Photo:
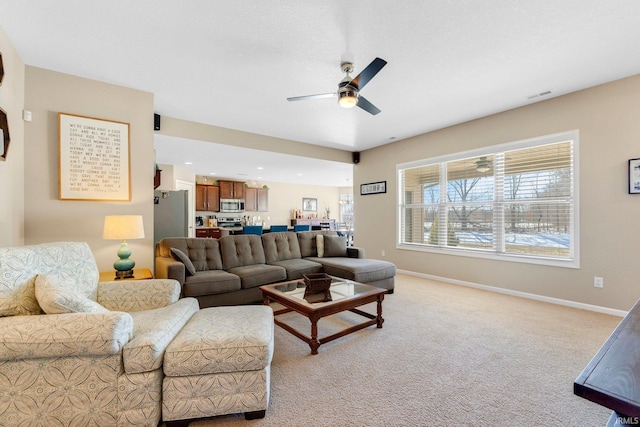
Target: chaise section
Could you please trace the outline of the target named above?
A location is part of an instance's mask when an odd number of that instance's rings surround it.
[[[320,231],[296,232],[298,238],[302,257],[307,260],[320,263],[327,274],[386,289],[389,293],[393,293],[395,284],[396,267],[392,262],[364,258],[364,249],[346,246],[346,237],[338,235],[334,232]]]

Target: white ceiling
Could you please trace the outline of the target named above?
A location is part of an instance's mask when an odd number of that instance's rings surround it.
[[[194,0],[186,2],[162,0],[28,0],[0,0],[0,24],[26,64],[152,92],[155,97],[155,111],[161,115],[351,151],[360,151],[398,140],[624,77],[640,73],[640,2],[636,0],[451,0],[333,0],[315,1],[281,0]],[[353,61],[355,75],[377,56],[389,62],[361,93],[383,111],[375,117],[358,108],[342,109],[333,98],[288,103],[287,97],[335,91],[343,75],[339,63]],[[193,142],[158,137],[156,151],[160,163],[187,154]],[[211,170],[200,150],[197,155],[206,167],[196,173],[238,174],[242,168],[227,161]],[[329,168],[312,163],[304,166],[308,174],[322,179]],[[275,162],[272,156],[260,151],[248,170],[262,162]],[[256,153],[243,152],[248,164]]]

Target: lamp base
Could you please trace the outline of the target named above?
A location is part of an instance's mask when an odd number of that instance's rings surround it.
[[[116,280],[131,278],[134,278],[134,270],[132,269],[128,269],[130,270],[116,271],[115,281]]]

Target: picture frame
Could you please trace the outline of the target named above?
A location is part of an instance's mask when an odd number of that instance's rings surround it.
[[[629,159],[628,164],[628,194],[640,194],[640,158],[636,158],[634,159]]]
[[[119,122],[59,112],[59,200],[112,201],[131,201],[130,156],[130,123]]]
[[[366,195],[386,193],[386,181],[380,181],[376,182],[361,184],[360,189],[360,195]]]
[[[8,123],[8,118],[6,112],[0,107],[0,161],[6,161],[9,147],[10,143],[10,137]]]
[[[302,201],[302,210],[306,212],[317,212],[317,199],[315,198],[303,198]]]

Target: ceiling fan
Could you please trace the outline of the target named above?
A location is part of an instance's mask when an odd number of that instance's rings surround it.
[[[487,172],[491,169],[492,165],[492,161],[490,160],[485,156],[481,156],[475,163],[476,165],[476,169],[477,171],[482,173]]]
[[[366,67],[361,71],[359,75],[353,78],[349,74],[353,72],[353,64],[348,62],[342,63],[341,68],[347,75],[339,82],[337,92],[293,97],[287,98],[288,101],[294,101],[335,97],[337,96],[339,104],[344,108],[350,108],[357,106],[373,115],[380,113],[379,109],[365,98],[358,93],[388,62],[380,58],[376,58]]]

